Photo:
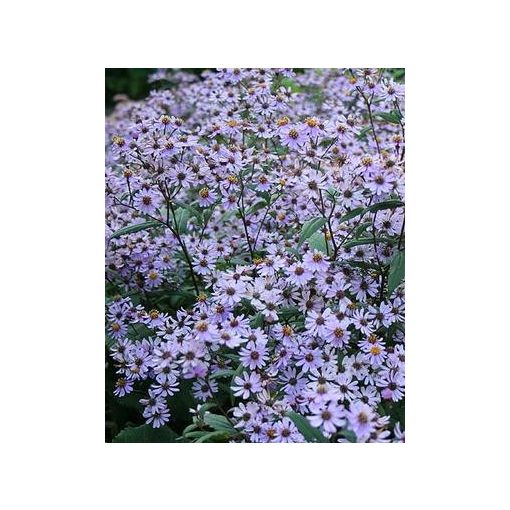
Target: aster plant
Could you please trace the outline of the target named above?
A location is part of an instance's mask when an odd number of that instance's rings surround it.
[[[404,442],[405,343],[404,336],[404,194],[405,144],[404,89],[400,72],[390,69],[272,69],[221,69],[204,71],[201,76],[180,70],[159,70],[150,78],[155,88],[144,101],[122,101],[106,119],[106,257],[107,430],[115,442]]]

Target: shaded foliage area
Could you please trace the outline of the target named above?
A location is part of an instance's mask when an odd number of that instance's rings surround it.
[[[125,95],[132,99],[141,99],[147,96],[151,89],[158,88],[155,84],[148,83],[149,76],[158,70],[154,68],[105,68],[105,109],[110,110],[115,104],[115,96],[120,94]],[[199,75],[206,69],[204,68],[189,68],[185,71]]]
[[[141,99],[147,96],[150,90],[158,87],[153,84],[148,83],[149,76],[157,70],[154,68],[105,68],[105,107],[108,111],[114,106],[115,102],[114,97],[118,94],[126,95],[132,99]],[[390,70],[395,80],[405,82],[405,68],[394,68]],[[211,68],[187,68],[186,71],[199,75],[205,70]],[[301,72],[305,69],[295,67],[294,71]]]

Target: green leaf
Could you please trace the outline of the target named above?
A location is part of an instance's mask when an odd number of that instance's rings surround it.
[[[378,264],[373,264],[361,261],[349,260],[345,260],[341,262],[343,263],[354,267],[357,267],[363,269],[367,271],[376,271],[376,272],[380,271],[380,266],[376,265]]]
[[[365,231],[369,227],[372,225],[372,222],[368,221],[370,222],[362,223],[356,228],[354,236],[355,238],[359,238]]]
[[[288,320],[293,316],[301,314],[301,312],[298,307],[291,306],[293,307],[283,307],[278,313],[279,318],[286,320]]]
[[[146,229],[155,227],[160,225],[160,223],[156,221],[148,221],[146,222],[140,223],[121,228],[115,232],[110,236],[110,240],[111,239],[117,238],[121,236],[133,233]]]
[[[334,188],[335,187],[330,186],[326,191],[326,192],[333,200],[339,193],[339,191]]]
[[[391,295],[405,277],[405,251],[397,251],[390,264],[390,268],[388,276],[388,295]]]
[[[264,322],[264,315],[260,312],[258,312],[250,321],[250,327],[255,328],[259,328],[263,326]]]
[[[177,229],[178,234],[183,234],[187,233],[187,224],[190,217],[190,213],[187,209],[183,208],[178,208],[175,214],[176,223]]]
[[[203,225],[204,220],[203,216],[204,213],[200,210],[199,210],[192,206],[183,202],[175,202],[179,207],[184,209],[189,212],[190,217],[193,217],[197,219],[199,225]]]
[[[105,336],[105,344],[109,349],[112,348],[116,341],[116,340],[112,338],[107,334]]]
[[[341,432],[342,436],[350,442],[352,443],[356,443],[357,442],[357,438],[355,433],[353,431],[347,430],[342,430]]]
[[[300,246],[304,241],[308,239],[319,229],[326,224],[326,219],[322,217],[318,217],[309,220],[304,223],[302,229],[299,241]]]
[[[222,369],[224,370],[219,370],[214,373],[208,377],[210,380],[218,378],[226,377],[230,377],[234,375],[237,371],[230,369]]]
[[[245,211],[245,216],[248,216],[261,209],[267,206],[269,204],[265,201],[260,201],[250,207]]]
[[[209,442],[226,442],[226,440],[230,437],[228,433],[224,431],[216,431],[208,433],[207,433],[203,435],[198,439],[195,441],[196,443]]]
[[[314,249],[318,250],[326,254],[328,253],[328,245],[325,238],[324,234],[321,232],[316,232],[308,239],[308,243],[311,248]]]
[[[400,82],[404,82],[405,80],[405,68],[390,68],[389,70],[395,80]]]
[[[300,85],[290,78],[288,77],[283,77],[281,80],[280,85],[286,88],[290,88],[292,92],[298,92],[302,91],[302,89]]]
[[[163,426],[159,428],[154,428],[150,425],[137,426],[139,427],[128,427],[121,431],[117,436],[113,438],[112,442],[117,443],[174,443],[178,436],[173,430],[166,426]]]
[[[402,117],[400,113],[396,110],[392,110],[391,112],[381,112],[376,114],[376,116],[390,123],[397,124],[399,124]]]
[[[199,416],[203,419],[205,412],[218,406],[217,405],[217,404],[213,402],[206,402],[205,404],[201,405],[199,410],[198,412]]]
[[[343,245],[346,248],[348,248],[361,245],[374,244],[374,242],[377,244],[382,243],[395,244],[399,241],[397,238],[393,239],[394,238],[381,238],[375,237],[377,238],[362,238],[354,240],[347,242]]]
[[[182,436],[186,436],[197,428],[198,428],[199,425],[196,423],[192,423],[185,428],[182,433]]]
[[[381,210],[388,209],[392,209],[404,206],[405,205],[403,201],[393,199],[392,200],[388,200],[386,201],[380,202],[371,206],[366,209],[367,212],[375,212]]]
[[[320,430],[312,426],[305,417],[293,411],[289,411],[285,413],[294,423],[298,429],[304,437],[308,442],[316,442],[325,443],[329,442],[327,438],[323,436]]]
[[[219,431],[223,431],[231,433],[236,433],[237,431],[232,425],[226,417],[220,415],[216,415],[211,413],[205,413],[204,416],[204,422],[210,427],[215,430]]]
[[[224,357],[231,360],[235,362],[239,362],[239,355],[231,353],[226,353],[222,355]]]
[[[361,207],[358,207],[349,212],[339,219],[338,223],[342,223],[348,221],[357,216],[366,213],[365,208]]]
[[[371,130],[371,127],[369,126],[365,127],[364,127],[357,136],[358,139],[361,140],[366,139],[368,134]]]
[[[185,434],[183,432],[183,437],[185,437],[189,439],[194,439],[203,437],[203,436],[208,434],[211,432],[205,431],[190,431]]]

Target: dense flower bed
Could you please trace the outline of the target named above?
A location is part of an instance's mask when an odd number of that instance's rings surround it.
[[[156,89],[142,102],[121,102],[106,120],[106,327],[109,368],[117,373],[114,387],[109,389],[119,403],[138,411],[141,420],[122,430],[115,440],[270,442],[404,442],[404,135],[404,87],[388,69],[332,69],[295,72],[289,69],[221,69],[204,72],[202,76],[163,70],[151,77]]]

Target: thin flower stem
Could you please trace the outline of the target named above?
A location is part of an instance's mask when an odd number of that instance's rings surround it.
[[[372,225],[373,243],[376,260],[379,267],[379,271],[381,276],[380,293],[380,301],[382,302],[384,295],[384,285],[385,281],[384,276],[384,267],[381,262],[377,249],[376,234],[375,223],[378,211],[376,211],[373,218]]]
[[[180,233],[178,231],[178,226],[174,208],[172,202],[169,200],[166,205],[170,207],[175,226],[174,234],[178,241],[182,249],[185,258],[189,268],[191,274],[192,280],[197,297],[200,293],[192,263],[188,250],[184,241],[181,237]]]
[[[401,245],[403,237],[404,232],[405,220],[405,216],[403,220],[403,221],[399,238],[399,240],[397,248],[400,252],[401,250]]]
[[[375,129],[371,108],[371,101],[368,100],[362,92],[362,95],[364,99],[367,106],[369,119],[372,130],[374,140],[376,144],[379,155],[381,155],[381,152],[378,140]]]
[[[242,222],[251,258],[252,262],[254,258],[254,252],[251,244],[247,226],[246,220],[244,200],[244,184],[242,178],[242,172],[240,172],[238,176],[240,184],[240,190],[241,194],[237,202],[238,207]]]
[[[182,250],[187,264],[190,270],[193,283],[197,297],[200,293],[195,274],[193,269],[192,262],[190,258],[189,253],[186,246],[177,229],[177,222],[175,216],[175,212],[172,205],[171,201],[167,201],[167,211],[170,210],[172,214],[175,225],[175,228],[171,225],[169,221],[164,221],[156,217],[146,213],[146,215],[155,221],[168,228],[177,240]],[[118,204],[129,208],[134,210],[138,210],[134,207],[119,200],[115,197],[114,199],[116,200]]]

